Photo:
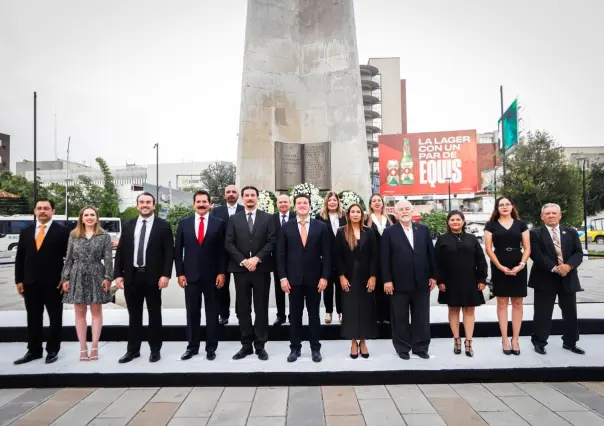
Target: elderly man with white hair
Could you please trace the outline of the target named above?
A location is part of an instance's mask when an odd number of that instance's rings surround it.
[[[542,355],[546,354],[545,348],[550,333],[552,316],[555,301],[557,296],[563,319],[563,348],[577,354],[585,354],[584,350],[576,346],[579,337],[576,302],[576,293],[582,291],[577,271],[578,266],[582,263],[583,252],[577,230],[559,225],[562,215],[560,205],[549,203],[542,207],[541,218],[546,226],[534,228],[530,231],[531,251],[531,258],[534,262],[531,271],[528,286],[534,289],[534,312],[532,342],[537,353]]]
[[[401,359],[408,360],[410,351],[422,359],[429,359],[430,329],[430,293],[436,286],[435,278],[437,275],[433,242],[427,226],[412,222],[413,206],[408,200],[398,201],[395,207],[395,214],[398,222],[384,230],[381,240],[381,262],[384,292],[391,297],[392,338],[395,349]],[[411,313],[411,323],[408,321]]]

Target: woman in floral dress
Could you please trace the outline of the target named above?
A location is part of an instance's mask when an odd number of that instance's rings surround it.
[[[102,305],[111,302],[111,296],[109,291],[113,277],[112,243],[110,235],[100,227],[98,211],[91,205],[81,210],[76,227],[70,235],[67,253],[62,275],[64,296],[63,303],[74,304],[76,331],[81,346],[80,361],[98,360],[98,346],[102,325]],[[92,342],[90,356],[88,355],[87,338],[87,322],[86,317],[89,304],[92,317]]]

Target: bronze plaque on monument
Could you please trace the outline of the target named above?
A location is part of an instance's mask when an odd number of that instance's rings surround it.
[[[329,190],[331,186],[331,173],[330,142],[304,144],[294,143],[275,142],[275,189],[278,191],[286,191],[294,186],[305,182],[312,183],[322,190]]]

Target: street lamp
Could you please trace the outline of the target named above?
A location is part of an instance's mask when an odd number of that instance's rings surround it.
[[[585,250],[588,251],[588,234],[587,211],[587,198],[586,175],[586,163],[588,159],[585,157],[580,157],[575,160],[583,162],[582,167],[582,174],[583,196],[583,202],[584,224]]]
[[[153,148],[156,150],[156,207],[159,200],[159,144],[156,142]],[[159,211],[156,211],[156,214],[159,215]]]
[[[72,179],[66,177],[65,182],[65,187],[66,191],[65,198],[65,209],[66,223],[65,221],[66,226],[68,226],[69,214],[69,183],[73,181]]]
[[[452,178],[450,177],[446,178],[445,178],[448,182],[448,207],[449,213],[452,209],[451,208],[451,182]]]

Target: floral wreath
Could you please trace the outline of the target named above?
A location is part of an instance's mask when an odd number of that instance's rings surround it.
[[[275,194],[270,191],[264,190],[260,190],[258,197],[258,208],[263,211],[267,213],[271,214],[275,213],[276,209],[277,201]]]
[[[321,196],[319,188],[315,185],[311,183],[303,183],[293,187],[289,190],[290,202],[293,209],[293,201],[296,195],[301,194],[305,194],[310,196],[311,200],[311,206],[310,213],[312,217],[313,217],[320,213],[323,203],[323,197]]]
[[[347,211],[349,207],[353,204],[357,203],[361,205],[364,214],[367,209],[365,205],[364,200],[358,194],[353,191],[347,190],[342,190],[338,195],[343,211]]]

